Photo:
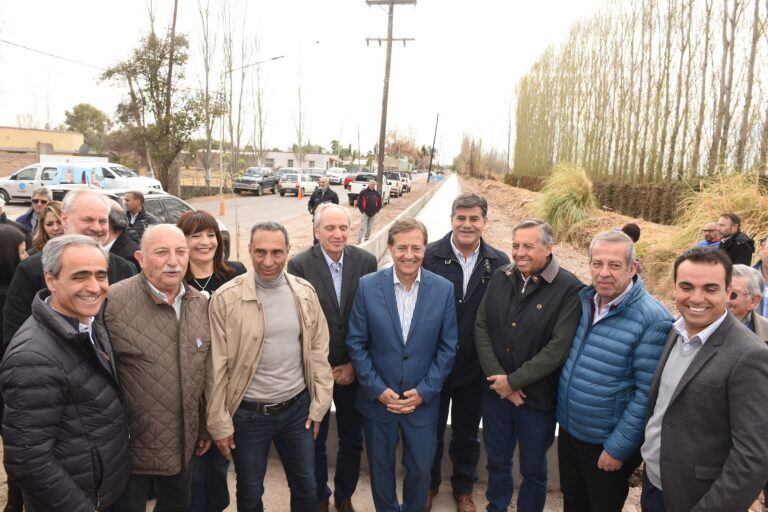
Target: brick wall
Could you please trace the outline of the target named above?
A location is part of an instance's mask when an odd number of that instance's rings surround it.
[[[35,152],[23,153],[0,151],[0,177],[4,177],[21,168],[37,162],[37,156]]]

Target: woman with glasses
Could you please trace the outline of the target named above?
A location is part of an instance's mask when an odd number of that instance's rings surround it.
[[[40,219],[42,221],[37,223],[32,242],[34,249],[30,251],[30,255],[42,251],[46,243],[51,239],[60,236],[64,233],[61,219],[62,211],[62,203],[57,201],[52,201],[44,206]]]
[[[0,225],[0,326],[4,320],[2,313],[6,298],[8,287],[18,265],[23,259],[27,258],[25,236],[23,232],[11,225]],[[7,503],[3,512],[21,512],[23,508],[23,502],[21,489],[8,480],[7,485]],[[0,396],[0,417],[2,417],[3,402]]]
[[[176,225],[185,233],[189,255],[189,265],[185,279],[188,284],[199,291],[208,298],[221,286],[233,278],[246,272],[245,267],[240,262],[224,260],[224,247],[220,230],[217,221],[210,213],[198,209],[183,213]],[[194,461],[191,497],[188,512],[213,511],[221,512],[227,508],[230,502],[227,481],[228,462],[216,448],[208,450],[203,456],[194,456]]]

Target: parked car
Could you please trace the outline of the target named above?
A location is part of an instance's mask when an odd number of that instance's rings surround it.
[[[314,181],[317,182],[319,182],[321,178],[325,177],[325,174],[323,173],[309,173],[310,178]]]
[[[376,180],[377,176],[374,174],[361,173],[356,175],[354,181],[350,182],[348,188],[348,200],[350,206],[354,206],[360,192],[366,187],[367,187],[370,180]],[[383,188],[380,192],[382,196],[382,204],[385,205],[389,204],[391,196],[391,187],[385,180],[383,183]]]
[[[16,200],[25,201],[31,200],[32,191],[39,186],[47,186],[65,182],[68,170],[72,172],[72,183],[85,186],[92,185],[107,189],[130,188],[163,190],[159,181],[151,178],[138,176],[136,172],[121,165],[110,163],[77,163],[73,164],[51,163],[46,162],[34,164],[23,168],[6,177],[0,179],[0,196],[7,202]]]
[[[120,189],[107,189],[93,188],[97,192],[103,194],[123,205],[123,199],[126,193],[135,190],[141,191],[145,197],[144,209],[165,223],[176,224],[179,218],[184,212],[196,209],[181,199],[166,192],[153,189],[134,188]],[[70,184],[52,185],[50,189],[54,200],[61,201],[68,191],[80,187]],[[222,235],[226,259],[230,256],[231,237],[226,225],[217,218],[217,222]]]
[[[343,168],[337,167],[332,167],[327,171],[327,175],[331,184],[342,184],[344,179],[347,174],[347,170]]]
[[[326,174],[326,169],[319,167],[311,167],[307,169],[306,173],[312,175],[318,175],[325,176]]]
[[[355,180],[356,177],[358,173],[347,173],[343,181],[343,187],[344,189],[348,189],[350,183]]]
[[[404,186],[402,178],[400,173],[396,171],[385,171],[385,177],[387,182],[392,188],[392,194],[396,197],[400,197],[404,192]]]
[[[270,190],[273,194],[277,193],[277,179],[271,169],[262,167],[250,167],[239,177],[235,181],[233,189],[236,194],[240,194],[247,191],[253,191],[258,196],[263,195],[265,191]]]
[[[281,176],[277,186],[279,194],[284,197],[287,192],[290,192],[297,195],[300,187],[303,195],[312,194],[319,186],[317,182],[313,181],[308,174],[286,174]]]
[[[412,188],[412,179],[410,174],[408,173],[401,173],[401,177],[403,182],[404,188],[404,192],[410,192]]]

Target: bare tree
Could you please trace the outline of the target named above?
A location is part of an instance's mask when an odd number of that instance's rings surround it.
[[[743,106],[741,123],[737,143],[735,162],[737,170],[745,170],[745,153],[750,127],[750,117],[753,97],[755,68],[757,57],[757,50],[761,35],[764,28],[760,16],[760,2],[754,1],[753,25],[752,35],[750,43],[747,69],[746,92]]]
[[[297,115],[294,124],[296,140],[296,152],[298,167],[303,167],[304,157],[306,130],[306,113],[304,107],[301,80],[299,76],[299,84],[297,90]]]
[[[200,47],[203,59],[204,70],[203,79],[204,84],[203,91],[204,113],[205,117],[204,128],[206,143],[203,155],[203,163],[205,178],[205,187],[210,195],[212,176],[212,151],[213,127],[218,110],[214,106],[214,100],[211,91],[211,74],[217,46],[217,36],[211,34],[210,0],[198,0],[198,10],[201,22],[200,39]]]

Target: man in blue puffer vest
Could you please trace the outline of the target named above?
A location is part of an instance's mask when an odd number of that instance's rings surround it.
[[[598,235],[592,240],[589,251],[592,285],[580,291],[582,317],[574,338],[570,354],[562,370],[558,390],[557,419],[560,425],[558,448],[561,490],[564,494],[564,512],[621,512],[628,493],[628,479],[641,462],[640,448],[643,440],[649,390],[673,320],[666,308],[646,291],[637,272],[636,253],[632,240],[625,233],[613,231]]]

